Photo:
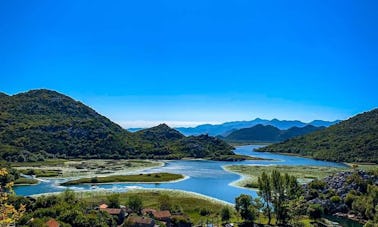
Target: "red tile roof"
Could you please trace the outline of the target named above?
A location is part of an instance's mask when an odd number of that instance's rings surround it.
[[[99,210],[104,211],[110,214],[111,215],[119,215],[121,213],[122,209],[114,208],[103,208]]]
[[[157,219],[166,219],[171,217],[171,213],[169,211],[165,210],[166,211],[159,211],[153,212],[154,217]]]
[[[55,219],[51,219],[45,223],[48,227],[59,227],[60,225]]]
[[[109,208],[108,207],[108,205],[106,204],[102,204],[98,207],[101,209]]]
[[[128,222],[129,221],[132,223],[145,224],[149,224],[153,223],[153,219],[146,217],[132,216],[128,218]]]

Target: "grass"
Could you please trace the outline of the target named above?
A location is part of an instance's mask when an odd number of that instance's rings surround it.
[[[12,166],[20,171],[25,174],[31,170],[35,170],[37,177],[87,177],[95,175],[103,176],[114,175],[121,175],[130,174],[130,172],[149,168],[156,167],[163,165],[163,163],[161,162],[146,160],[126,160],[98,159],[82,160],[78,159],[70,160],[56,159],[52,159],[45,162],[35,162],[15,163],[11,163]]]
[[[125,175],[120,175],[101,177],[83,178],[76,180],[71,180],[61,184],[64,185],[73,185],[87,183],[104,183],[125,182],[151,182],[149,183],[158,182],[165,182],[177,180],[184,178],[184,176],[180,174],[164,173],[152,173],[151,174],[147,174]]]
[[[280,165],[264,166],[239,165],[238,165],[233,165],[229,166],[225,166],[224,168],[229,171],[237,173],[242,175],[246,178],[236,183],[239,186],[251,188],[256,188],[256,184],[258,176],[259,176],[264,172],[270,173],[274,170],[277,170],[283,174],[287,173],[287,174],[295,176],[300,182],[305,183],[310,181],[314,179],[320,179],[333,174],[341,171],[349,169],[347,168],[324,167],[314,166],[284,166]]]
[[[36,175],[36,177],[54,177],[61,176],[62,172],[61,170],[51,169],[36,169],[32,168],[34,169],[22,169],[18,170],[23,174],[28,175]]]
[[[43,161],[29,162],[14,162],[10,163],[11,167],[35,167],[46,166],[55,167],[60,166],[64,166],[64,163],[68,160],[62,159],[47,159]]]
[[[37,184],[38,182],[39,181],[35,179],[25,178],[19,178],[13,182],[15,183],[13,184],[18,185],[28,185]]]
[[[228,207],[230,210],[232,215],[231,222],[237,222],[241,221],[232,205],[227,204],[219,201],[213,200],[203,196],[193,194],[180,191],[168,190],[160,190],[156,191],[148,190],[132,190],[125,193],[120,193],[120,203],[126,205],[130,196],[137,196],[142,199],[144,208],[150,208],[159,209],[159,198],[163,195],[168,197],[172,207],[176,210],[177,209],[181,210],[181,212],[189,216],[189,217],[194,224],[206,223],[206,220],[211,220],[215,222],[220,223],[221,219],[220,213],[223,207]],[[102,203],[107,202],[106,198],[107,194],[91,194],[87,193],[89,194],[84,195],[84,199],[95,206]],[[205,208],[210,213],[205,216],[201,216],[200,211]]]

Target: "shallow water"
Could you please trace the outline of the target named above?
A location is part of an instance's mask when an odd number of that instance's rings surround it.
[[[148,188],[171,189],[177,189],[197,193],[217,199],[232,203],[234,202],[234,198],[243,193],[257,196],[255,191],[229,185],[240,178],[239,175],[226,171],[221,167],[227,165],[243,165],[247,164],[256,165],[297,165],[318,166],[345,167],[345,164],[330,162],[320,161],[312,159],[293,156],[284,155],[269,153],[263,153],[252,151],[259,145],[249,145],[236,148],[235,153],[270,159],[275,159],[262,161],[256,160],[250,160],[235,162],[227,162],[200,160],[181,160],[167,161],[165,166],[137,172],[145,173],[162,172],[178,173],[187,176],[187,179],[178,182],[158,183],[121,183],[99,184],[97,189],[91,189],[91,185],[85,184],[65,187],[57,185],[67,179],[57,179],[44,181],[37,185],[21,186],[15,187],[15,192],[19,195],[31,195],[43,193],[59,192],[69,188],[75,190],[109,190],[117,192],[123,192],[133,188]]]

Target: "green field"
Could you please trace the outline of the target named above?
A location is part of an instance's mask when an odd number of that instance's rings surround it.
[[[45,162],[33,162],[15,163],[11,163],[11,166],[15,168],[24,174],[31,175],[35,175],[38,177],[87,177],[95,175],[101,176],[116,175],[123,175],[130,174],[130,172],[146,169],[154,167],[162,166],[164,163],[156,161],[144,160],[123,160],[101,159],[96,159],[82,160],[76,159],[72,160],[52,159]]]
[[[330,175],[334,173],[347,170],[348,168],[323,167],[315,166],[283,166],[279,165],[265,166],[238,165],[237,165],[233,165],[229,166],[225,166],[224,168],[229,171],[241,174],[245,178],[235,183],[236,185],[244,187],[252,188],[256,188],[256,184],[258,176],[259,176],[264,172],[270,173],[274,170],[277,170],[282,173],[292,175],[298,178],[299,181],[303,183],[311,181],[313,179],[320,179]]]
[[[61,175],[62,173],[62,171],[58,169],[40,169],[33,168],[29,169],[20,169],[19,172],[26,175],[35,175],[37,177],[56,177]]]
[[[13,184],[18,185],[26,185],[37,184],[39,181],[35,179],[25,178],[19,178],[13,182],[15,183]]]
[[[184,178],[184,176],[180,174],[164,173],[152,173],[151,174],[147,174],[125,175],[120,175],[101,177],[83,178],[76,180],[71,180],[61,184],[64,185],[73,185],[87,183],[104,183],[125,182],[148,182],[152,183],[157,182],[165,182],[178,180]]]

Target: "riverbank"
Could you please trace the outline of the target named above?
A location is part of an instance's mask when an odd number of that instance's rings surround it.
[[[21,173],[29,175],[35,175],[36,177],[51,178],[69,178],[90,177],[97,176],[102,177],[114,175],[125,175],[152,168],[161,167],[165,165],[164,161],[142,160],[119,160],[97,159],[93,159],[89,160],[51,160],[44,163],[38,161],[39,165],[34,165],[37,163],[12,163],[12,167],[20,171]]]
[[[296,166],[274,165],[263,166],[259,165],[230,165],[226,166],[223,166],[224,170],[234,173],[238,174],[242,177],[237,181],[230,183],[234,186],[242,187],[247,188],[257,188],[257,178],[264,172],[270,173],[275,169],[283,174],[287,174],[292,175],[296,177],[300,183],[306,183],[314,179],[321,179],[332,174],[349,169],[347,168],[326,167],[316,166]]]
[[[172,182],[184,179],[184,177],[182,174],[162,173],[148,173],[146,174],[124,175],[118,175],[102,177],[83,178],[75,180],[71,180],[60,184],[60,185],[65,186],[83,184],[93,184],[116,183],[155,183]]]

